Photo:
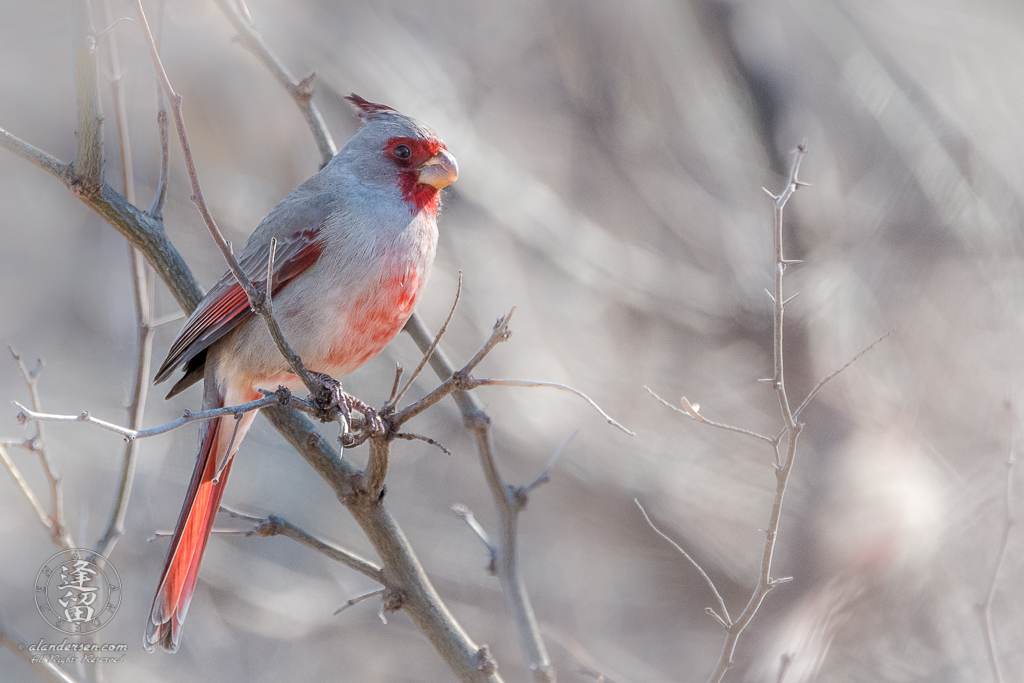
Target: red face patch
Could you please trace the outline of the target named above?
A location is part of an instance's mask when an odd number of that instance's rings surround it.
[[[439,201],[439,190],[429,185],[419,183],[417,168],[436,154],[443,146],[438,140],[408,137],[392,137],[384,144],[384,155],[401,169],[399,173],[399,183],[403,198],[411,204],[410,209],[414,214],[424,211],[435,215]]]

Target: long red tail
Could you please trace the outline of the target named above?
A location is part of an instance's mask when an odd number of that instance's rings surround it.
[[[156,644],[168,652],[176,652],[180,641],[182,625],[195,589],[199,567],[219,506],[233,459],[228,460],[218,482],[214,482],[218,438],[223,434],[227,438],[231,437],[231,425],[223,426],[223,420],[231,418],[218,418],[210,424],[203,439],[188,493],[181,511],[145,631],[144,646],[151,652]]]

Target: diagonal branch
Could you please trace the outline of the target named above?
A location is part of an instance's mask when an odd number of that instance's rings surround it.
[[[246,16],[242,15],[237,7],[227,0],[216,0],[218,5],[238,34],[240,45],[261,61],[292,98],[306,119],[321,156],[321,169],[337,154],[337,148],[316,105],[312,100],[313,92],[312,83],[315,76],[315,71],[298,81],[265,43],[246,12]]]
[[[712,609],[710,612],[715,618],[727,628],[731,627],[731,619],[726,605],[720,593],[710,577],[696,560],[692,557],[678,544],[662,531],[655,525],[638,499],[634,499],[634,501],[641,512],[648,525],[660,536],[671,545],[688,561],[696,568],[710,588],[718,603],[721,614],[715,613]]]
[[[432,343],[423,354],[421,360],[400,391],[389,400],[388,405],[396,407],[402,398],[414,381],[420,374],[434,352],[445,333],[457,307],[460,298],[462,287],[462,272],[460,269],[459,273],[457,289],[453,303],[448,315],[434,339]],[[396,386],[398,379],[396,376]]]
[[[253,528],[244,534],[248,536],[268,537],[277,535],[284,536],[355,570],[375,581],[383,583],[383,569],[372,562],[351,551],[313,536],[277,515],[270,515],[264,518],[245,514],[222,505],[219,510],[234,518],[244,520],[253,523]]]
[[[798,418],[804,409],[824,386],[827,383],[849,367],[855,362],[874,348],[880,343],[894,332],[895,327],[887,332],[874,342],[865,348],[844,365],[819,381],[812,389],[794,412],[794,416]]]

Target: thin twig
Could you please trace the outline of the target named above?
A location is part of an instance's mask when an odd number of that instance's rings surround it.
[[[698,412],[697,408],[684,397],[681,398],[683,409],[678,408],[665,400],[648,387],[643,385],[643,388],[662,404],[675,411],[681,413],[698,422],[717,428],[749,436],[773,444],[777,443],[776,439],[745,429],[726,424],[713,421],[706,418]]]
[[[498,548],[494,545],[486,531],[477,519],[472,511],[464,504],[459,503],[452,506],[451,509],[456,515],[463,519],[473,532],[484,544],[489,554],[489,562],[487,566],[487,572],[493,576],[498,574],[497,560],[498,556]]]
[[[559,645],[581,668],[580,673],[593,678],[598,682],[609,683],[630,683],[617,672],[612,676],[608,674],[606,668],[598,662],[594,656],[581,644],[564,631],[547,622],[541,622],[541,628],[545,636]]]
[[[94,425],[120,435],[129,441],[160,435],[192,422],[206,420],[228,415],[239,416],[245,413],[266,407],[300,402],[291,399],[289,392],[279,390],[254,401],[237,405],[197,412],[186,410],[181,418],[160,426],[142,430],[136,430],[120,426],[91,416],[87,411],[76,415],[61,415],[41,413],[29,409],[17,402],[13,402],[20,410],[17,419],[23,423],[27,421],[40,422],[81,422]]]
[[[16,486],[30,503],[43,525],[52,535],[54,526],[49,514],[27,482],[3,445],[0,445],[0,458],[13,480]]]
[[[819,381],[812,389],[794,412],[794,416],[798,418],[804,409],[810,402],[825,384],[834,378],[849,367],[860,358],[866,354],[894,332],[896,328],[892,328],[879,338],[856,355],[844,365]]]
[[[718,603],[720,614],[711,611],[712,615],[727,628],[731,627],[732,621],[723,598],[711,578],[696,560],[691,556],[677,543],[655,525],[638,499],[633,500],[640,510],[647,524],[660,536],[671,545],[688,561],[694,566],[704,579],[714,595]]]
[[[531,483],[524,488],[524,493],[528,494],[540,486],[549,482],[552,471],[565,451],[579,433],[578,429],[566,438],[555,452],[547,465],[540,475]]]
[[[630,436],[635,436],[635,433],[628,429],[608,415],[601,407],[584,393],[570,386],[558,383],[542,381],[486,378],[471,378],[469,383],[473,389],[482,386],[499,386],[528,388],[543,387],[551,388],[571,393],[581,398],[594,408],[605,420],[609,424]]]
[[[391,405],[395,405],[395,397],[396,397],[404,370],[400,363],[396,363],[395,374],[392,388],[387,403]]]
[[[506,341],[511,335],[508,325],[515,310],[514,306],[507,315],[499,318],[494,327],[491,335],[478,352],[457,372],[450,373],[440,386],[435,389],[426,396],[390,417],[389,422],[395,429],[457,390],[466,390],[471,379],[469,374],[497,344]],[[431,358],[437,357],[436,352]]]
[[[994,565],[984,600],[978,606],[989,662],[995,683],[1003,683],[1004,679],[999,661],[992,618],[992,608],[1000,571],[1003,564],[1011,530],[1015,523],[1012,504],[1013,500],[1013,474],[1016,460],[1014,450],[1014,427],[1016,419],[1014,404],[1011,400],[1011,417],[1010,434],[1006,466],[1004,497],[1005,513],[1003,527]]]
[[[185,315],[182,311],[168,314],[154,319],[151,323],[151,327],[155,328],[184,319]]]
[[[333,614],[337,615],[349,608],[365,600],[378,595],[381,595],[385,592],[386,588],[382,587],[357,596],[350,599],[345,603],[334,611]]]
[[[160,146],[160,162],[158,183],[154,198],[148,213],[154,220],[162,222],[163,218],[163,209],[166,199],[169,180],[169,122],[165,96],[158,76],[156,77],[157,117],[157,127]],[[158,53],[160,50],[162,30],[164,24],[163,19],[164,1],[159,0],[157,8],[157,29],[155,40]]]
[[[441,339],[445,333],[457,307],[461,293],[462,285],[462,271],[459,270],[457,289],[452,306],[446,319],[435,337],[433,342],[426,352],[424,352],[421,360],[402,388],[394,398],[389,401],[387,405],[395,408],[399,402],[423,369],[436,349]]]
[[[63,505],[63,494],[60,475],[55,472],[46,452],[43,426],[37,423],[32,441],[34,451],[37,455],[49,488],[50,502],[48,516],[50,523],[51,539],[55,545],[65,548],[77,547],[67,526]],[[7,346],[18,366],[29,393],[31,403],[36,411],[41,411],[41,400],[38,383],[43,361],[37,360],[36,366],[31,370],[26,366],[21,357],[12,346]]]

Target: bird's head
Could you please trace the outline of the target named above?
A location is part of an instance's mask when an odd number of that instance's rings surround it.
[[[373,103],[353,94],[345,98],[356,106],[363,124],[356,135],[352,137],[340,154],[344,156],[352,171],[361,182],[381,186],[388,190],[395,188],[414,214],[423,211],[436,214],[439,203],[439,191],[454,182],[458,176],[457,162],[434,131],[417,121],[385,105]]]

